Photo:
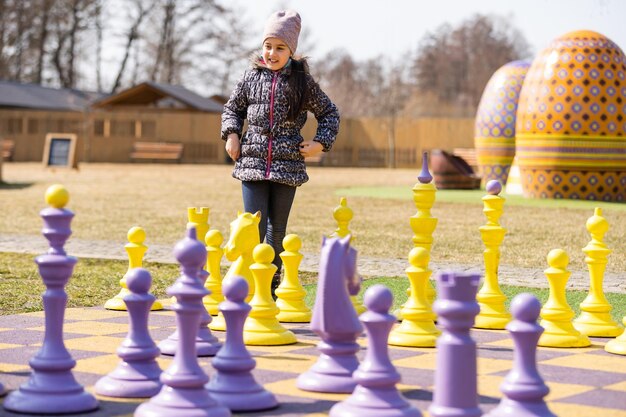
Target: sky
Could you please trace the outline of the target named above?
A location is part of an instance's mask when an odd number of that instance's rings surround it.
[[[454,27],[475,14],[493,14],[509,17],[514,26],[523,33],[535,54],[547,47],[552,40],[568,32],[585,29],[600,32],[626,50],[626,0],[418,0],[225,0],[229,4],[236,5],[242,10],[245,20],[258,29],[260,38],[265,19],[274,11],[290,7],[301,14],[303,28],[309,29],[311,39],[316,45],[313,56],[310,51],[297,51],[314,57],[339,48],[346,49],[353,58],[362,60],[383,56],[391,57],[394,61],[411,51],[415,51],[421,38],[427,33],[435,31],[441,24],[448,23]]]

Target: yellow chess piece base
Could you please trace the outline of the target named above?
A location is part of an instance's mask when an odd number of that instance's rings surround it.
[[[206,310],[211,316],[216,316],[219,314],[219,310],[218,306],[220,301],[217,300],[211,297],[211,295],[210,295],[203,297],[203,303]]]
[[[485,329],[505,329],[506,325],[511,321],[511,315],[506,310],[504,300],[507,298],[503,295],[482,294],[478,293],[477,298],[480,308],[480,312],[475,319],[475,323],[473,327]]]
[[[441,332],[436,327],[433,321],[411,321],[406,319],[390,333],[388,344],[396,346],[415,347],[436,347],[436,341]]]
[[[224,317],[220,311],[217,316],[214,317],[208,327],[212,330],[215,331],[226,331],[226,324],[224,318]]]
[[[246,345],[270,346],[279,345],[288,345],[298,343],[294,333],[286,329],[275,319],[268,319],[248,317],[244,326],[243,338]]]
[[[605,351],[615,354],[622,355],[626,355],[626,330],[621,334],[621,335],[614,339],[609,341],[605,346]],[[626,319],[623,321],[626,322]]]
[[[584,335],[574,328],[571,321],[558,322],[543,320],[539,323],[545,329],[538,342],[538,346],[549,347],[563,348],[586,347],[591,346],[591,343],[587,336]]]
[[[277,316],[278,322],[295,323],[309,323],[313,314],[303,301],[297,302],[292,302],[292,300],[280,299],[279,288],[276,292],[279,297],[276,302],[276,304],[280,311]]]
[[[592,337],[618,337],[624,330],[618,323],[614,321],[609,313],[603,313],[582,311],[580,315],[574,322],[574,327],[584,335]]]
[[[110,299],[105,303],[104,308],[108,310],[126,311],[127,309],[126,305],[123,299],[126,295],[130,295],[132,293],[128,289],[122,288],[120,292],[114,297]],[[163,310],[163,306],[161,302],[157,300],[155,300],[151,308],[151,311],[156,311]]]

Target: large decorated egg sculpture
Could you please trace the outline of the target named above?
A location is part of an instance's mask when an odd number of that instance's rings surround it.
[[[524,79],[531,63],[527,61],[513,61],[502,66],[492,75],[483,92],[477,111],[475,121],[475,133],[474,137],[477,159],[483,184],[496,179],[502,184],[506,184],[515,153],[515,122],[519,96]]]
[[[615,201],[626,201],[626,66],[624,53],[615,43],[603,35],[592,31],[574,31],[556,39],[536,57],[526,75],[520,95],[516,119],[516,154],[524,195],[536,198],[561,198]]]

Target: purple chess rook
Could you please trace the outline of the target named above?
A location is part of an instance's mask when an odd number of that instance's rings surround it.
[[[436,343],[437,352],[433,401],[428,411],[431,417],[480,417],[482,413],[478,406],[477,381],[477,358],[476,343],[470,336],[470,330],[480,309],[476,299],[477,290],[480,279],[480,275],[444,272],[437,277],[437,291],[439,298],[434,302],[433,309],[438,315],[438,325],[443,331]]]
[[[195,342],[204,306],[201,299],[209,293],[200,283],[198,276],[200,270],[206,262],[206,250],[203,244],[196,240],[196,231],[194,227],[190,227],[185,238],[177,243],[174,249],[174,254],[181,266],[182,273],[175,283],[167,289],[167,294],[176,297],[177,302],[171,308],[176,314],[176,321],[179,332],[178,343],[175,356],[169,368],[162,373],[160,378],[163,386],[158,394],[139,406],[134,413],[134,417],[227,417],[231,415],[230,410],[215,401],[204,387],[210,379],[200,366],[197,359]]]
[[[162,385],[159,379],[161,370],[155,359],[160,355],[160,351],[151,337],[148,328],[148,320],[151,307],[155,301],[155,297],[148,293],[152,280],[150,273],[142,268],[133,268],[128,273],[126,279],[127,286],[131,294],[126,295],[124,299],[130,319],[129,332],[122,344],[117,350],[118,355],[122,360],[115,369],[96,383],[95,390],[97,394],[106,396],[128,398],[148,398],[157,394],[160,390]]]
[[[40,214],[44,222],[43,234],[49,242],[49,249],[46,254],[38,256],[35,260],[46,288],[43,297],[45,317],[45,332],[42,347],[28,363],[32,369],[30,379],[17,390],[10,393],[3,403],[4,408],[11,411],[34,414],[65,414],[91,411],[98,407],[98,401],[76,381],[71,371],[76,364],[64,345],[63,336],[63,327],[67,298],[65,287],[73,272],[77,259],[66,254],[64,246],[71,233],[70,226],[74,213],[64,208],[70,198],[67,191],[62,185],[52,185],[46,192],[46,202],[51,206],[42,210]]]
[[[329,413],[329,417],[422,417],[420,411],[410,405],[395,386],[402,378],[391,362],[388,351],[388,343],[389,332],[397,320],[395,316],[388,313],[393,301],[393,296],[390,290],[381,284],[370,287],[365,293],[364,302],[368,310],[361,315],[360,319],[366,329],[368,345],[365,358],[353,375],[357,385],[350,397],[332,407]]]
[[[216,372],[206,387],[212,397],[232,411],[256,411],[274,408],[278,406],[278,402],[275,396],[255,381],[252,371],[256,365],[256,361],[252,357],[245,346],[243,336],[243,325],[251,309],[251,307],[244,301],[248,294],[249,288],[245,278],[235,275],[223,281],[222,285],[223,293],[226,298],[219,306],[226,322],[227,333],[225,343],[211,363]]]
[[[349,296],[356,295],[360,288],[360,278],[356,271],[356,250],[350,246],[350,235],[342,238],[323,238],[319,268],[318,288],[310,328],[322,339],[318,344],[320,356],[314,365],[297,379],[297,387],[307,391],[337,393],[351,393],[357,384],[352,375],[359,365],[356,355],[360,348],[356,340],[363,330]]]
[[[536,349],[538,341],[544,329],[537,322],[541,308],[540,302],[534,295],[527,293],[522,293],[513,298],[510,309],[514,320],[508,323],[506,327],[514,342],[514,354],[513,367],[506,377],[500,388],[504,396],[499,405],[485,416],[488,417],[557,417],[548,408],[543,398],[549,393],[549,389],[538,372],[536,362]]]

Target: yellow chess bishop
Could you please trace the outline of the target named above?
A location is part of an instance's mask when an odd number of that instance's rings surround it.
[[[347,200],[345,197],[341,197],[339,206],[336,207],[333,212],[333,216],[337,224],[337,229],[328,237],[335,238],[343,238],[349,235],[351,236],[350,242],[353,242],[354,238],[349,228],[349,223],[353,217],[353,210],[347,206]],[[359,315],[366,311],[366,307],[359,301],[358,296],[355,295],[350,297],[351,302],[357,313]]]
[[[574,326],[583,334],[594,337],[614,337],[620,335],[624,329],[618,323],[613,320],[610,314],[612,307],[608,302],[604,294],[603,287],[604,274],[608,256],[611,251],[603,241],[604,236],[609,227],[608,223],[602,215],[602,208],[595,208],[594,215],[587,220],[586,227],[592,239],[582,250],[586,254],[585,261],[587,263],[590,277],[590,292],[580,306],[581,313],[578,318],[574,320]]]
[[[244,325],[243,336],[245,345],[260,345],[264,346],[275,345],[286,345],[296,343],[297,339],[294,333],[284,328],[279,322],[277,318],[279,311],[271,295],[271,282],[277,267],[271,263],[274,257],[274,250],[270,245],[262,243],[257,245],[253,251],[254,263],[250,267],[254,280],[256,290],[250,302],[251,311]]]
[[[622,355],[626,355],[626,330],[624,330],[621,335],[612,340],[606,343],[605,347],[605,351],[615,354]],[[626,315],[622,321],[623,325],[626,326]]]
[[[207,252],[207,259],[206,270],[210,273],[205,284],[205,288],[211,293],[203,298],[203,303],[208,313],[213,316],[217,316],[219,312],[218,306],[224,299],[221,289],[222,282],[220,266],[223,253],[221,246],[224,238],[218,230],[214,229],[207,231],[205,241]]]
[[[282,281],[276,292],[277,297],[276,304],[280,311],[277,317],[280,322],[285,322],[308,323],[311,319],[312,313],[305,302],[306,292],[302,286],[298,277],[298,269],[303,257],[299,251],[302,245],[301,239],[296,234],[288,234],[283,240],[283,246],[285,250],[279,254],[282,260],[285,273]]]
[[[572,321],[575,313],[568,304],[566,298],[566,285],[571,273],[566,269],[569,262],[569,258],[566,252],[560,249],[554,249],[547,255],[547,260],[549,267],[544,272],[549,282],[550,291],[548,300],[542,308],[540,314],[542,319],[540,325],[545,329],[538,342],[539,346],[564,348],[569,347],[586,347],[592,345],[587,336],[583,335],[573,326]]]
[[[480,308],[480,312],[476,317],[474,327],[489,329],[505,329],[506,324],[511,320],[511,316],[506,309],[505,303],[506,297],[500,289],[498,281],[498,268],[500,260],[500,249],[506,230],[498,222],[503,212],[504,198],[498,195],[503,188],[498,180],[491,180],[486,184],[487,195],[482,198],[484,206],[483,212],[487,218],[487,224],[480,227],[481,238],[486,248],[483,253],[485,268],[485,280],[480,290],[477,294],[477,298]]]
[[[390,333],[389,340],[390,345],[414,347],[435,347],[437,338],[441,333],[434,324],[436,316],[433,311],[426,292],[429,278],[432,272],[428,267],[429,259],[429,253],[425,248],[418,247],[412,249],[409,254],[409,266],[406,270],[410,283],[410,294],[409,298],[401,310],[403,319],[401,324]]]
[[[105,309],[123,311],[128,310],[124,301],[124,297],[131,294],[127,287],[126,280],[126,276],[131,269],[135,268],[139,268],[143,266],[143,257],[148,248],[144,244],[146,236],[144,229],[140,227],[132,227],[127,234],[128,242],[125,247],[129,260],[129,266],[127,271],[123,277],[119,281],[121,288],[120,292],[115,296],[107,301],[104,305]],[[164,308],[159,300],[155,300],[151,308],[152,311],[161,310]]]

